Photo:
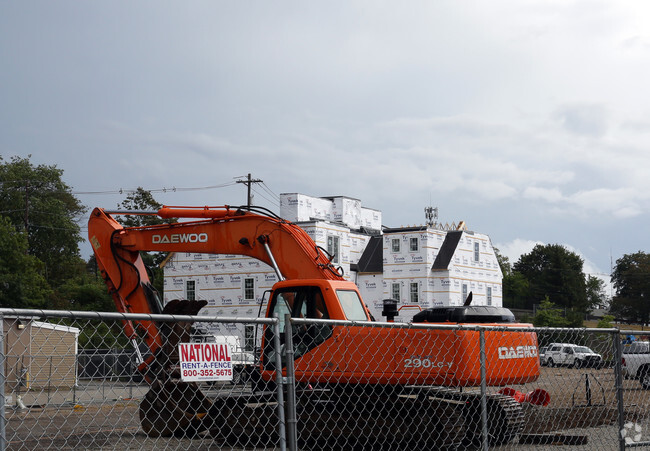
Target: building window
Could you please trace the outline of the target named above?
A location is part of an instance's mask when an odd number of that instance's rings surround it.
[[[419,245],[418,238],[410,238],[409,242],[410,244],[410,251],[413,252],[417,252],[419,249]]]
[[[418,283],[410,283],[410,302],[416,304],[414,303],[419,303],[419,296]]]
[[[196,300],[196,294],[195,281],[193,280],[190,280],[186,281],[186,299],[189,300]]]
[[[340,248],[339,236],[327,235],[327,251],[332,257],[332,263],[337,264],[340,262],[339,252]]]
[[[244,299],[247,300],[254,300],[255,298],[255,289],[254,278],[244,278]]]
[[[251,352],[255,350],[255,325],[245,325],[244,334],[244,346],[246,351],[251,351]]]
[[[480,256],[479,249],[479,243],[477,240],[474,244],[474,261],[477,262],[479,261],[479,254]]]
[[[490,306],[492,305],[492,287],[487,287],[487,305]]]
[[[400,285],[399,283],[392,283],[391,286],[391,298],[399,301],[401,300]]]
[[[400,251],[400,239],[398,238],[393,238],[391,241],[391,249],[393,253],[401,252]]]
[[[462,287],[462,294],[461,305],[464,304],[468,296],[468,288],[467,284],[463,284]]]

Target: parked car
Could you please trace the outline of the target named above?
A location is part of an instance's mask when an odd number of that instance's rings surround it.
[[[599,368],[602,364],[602,356],[585,346],[567,343],[553,343],[545,350],[544,359],[547,365],[552,367],[557,366],[566,366],[578,368],[585,367],[594,367]]]
[[[638,341],[623,345],[622,366],[623,375],[627,378],[632,378],[639,379],[642,387],[647,390],[650,389],[650,342],[644,341]]]

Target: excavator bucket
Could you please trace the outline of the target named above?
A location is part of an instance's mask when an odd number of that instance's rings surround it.
[[[150,389],[142,400],[139,410],[141,425],[146,434],[151,437],[184,436],[192,436],[211,427],[209,411],[213,404],[201,391],[196,383],[181,381],[177,366],[179,361],[178,354],[178,344],[190,342],[192,322],[180,321],[159,324],[159,330],[163,340],[163,344],[155,353],[155,366],[158,370],[156,377],[152,380]],[[180,315],[196,315],[202,307],[206,305],[206,301],[175,300],[168,303],[163,310],[163,314]]]

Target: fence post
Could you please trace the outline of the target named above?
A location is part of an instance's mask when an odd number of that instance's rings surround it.
[[[286,440],[285,417],[284,412],[285,406],[283,394],[284,388],[282,374],[281,346],[280,335],[279,318],[276,313],[274,316],[276,321],[272,324],[273,330],[273,337],[274,341],[273,345],[275,350],[276,386],[276,393],[278,405],[278,422],[280,446],[281,451],[286,451]]]
[[[488,439],[488,428],[487,405],[486,363],[485,342],[485,330],[481,328],[479,329],[480,347],[480,366],[481,388],[481,413],[482,435],[482,449],[487,451],[489,446]]]
[[[615,379],[616,395],[618,411],[618,430],[619,450],[624,451],[626,447],[625,439],[622,434],[625,426],[625,415],[623,395],[622,363],[622,347],[618,329],[615,330],[612,335],[613,344],[614,364]]]
[[[4,351],[5,347],[4,338],[4,315],[0,313],[0,451],[4,451],[7,445],[6,434],[5,400],[5,356]]]
[[[53,356],[49,356],[49,365],[48,384],[48,389],[47,387],[48,394],[47,399],[47,403],[49,406],[51,399],[51,392],[52,372],[52,362]]]
[[[133,398],[133,388],[134,382],[133,373],[134,369],[133,360],[133,354],[129,354],[129,362],[128,369],[129,375],[128,379],[129,387],[129,399],[132,400]]]
[[[297,451],[297,428],[295,386],[294,359],[294,355],[292,335],[292,326],[290,314],[285,314],[285,346],[286,368],[287,405],[287,412],[286,419],[289,450],[293,451]]]

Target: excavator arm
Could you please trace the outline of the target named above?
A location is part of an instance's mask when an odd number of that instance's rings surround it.
[[[262,261],[273,267],[280,279],[310,278],[334,280],[344,280],[339,270],[332,265],[330,256],[322,249],[318,247],[304,230],[294,224],[269,214],[261,214],[239,208],[223,207],[165,207],[155,212],[142,212],[108,211],[98,208],[94,209],[89,219],[89,237],[96,256],[98,266],[113,298],[118,311],[125,313],[156,313],[196,314],[205,303],[176,303],[172,306],[164,307],[150,281],[144,264],[140,255],[140,251],[179,252],[245,255]],[[139,335],[143,338],[152,354],[148,361],[140,364],[140,371],[146,376],[156,353],[163,344],[158,324],[150,321],[125,322],[124,331],[132,341]],[[162,218],[179,218],[188,220],[183,222],[137,227],[123,227],[111,214],[143,214],[156,215]]]
[[[140,254],[144,251],[231,254],[248,256],[266,263],[274,269],[279,279],[313,279],[343,281],[341,270],[331,264],[332,257],[315,243],[303,229],[261,208],[201,207],[166,207],[154,212],[109,211],[99,208],[94,209],[89,220],[89,238],[95,254],[98,267],[119,312],[134,313],[196,315],[207,301],[174,300],[164,306],[150,280]],[[164,436],[207,429],[215,416],[208,414],[216,407],[201,392],[196,384],[179,381],[174,369],[177,358],[177,346],[179,342],[189,341],[190,323],[160,323],[145,320],[129,321],[123,323],[125,333],[132,342],[139,359],[138,370],[152,386],[140,405],[140,416],[142,427],[149,436]],[[138,227],[123,227],[112,215],[130,215],[156,215],[162,218],[179,218],[182,222]],[[144,340],[151,354],[145,359],[140,354],[137,337]]]

